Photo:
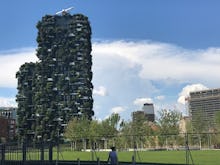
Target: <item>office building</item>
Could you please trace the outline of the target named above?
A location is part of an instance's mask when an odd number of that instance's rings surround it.
[[[142,108],[143,111],[148,121],[154,122],[155,120],[155,116],[153,103],[145,103]]]
[[[190,97],[188,99],[189,111],[192,118],[192,121],[195,126],[197,122],[204,123],[202,124],[207,126],[206,130],[207,129],[208,130],[212,129],[215,123],[215,116],[217,112],[220,112],[220,88],[218,89],[212,89],[199,91],[190,93]]]
[[[140,118],[144,117],[145,120],[150,122],[154,122],[155,120],[154,107],[152,103],[145,103],[142,108],[143,109],[138,111],[132,112],[132,120],[135,121],[139,119]]]

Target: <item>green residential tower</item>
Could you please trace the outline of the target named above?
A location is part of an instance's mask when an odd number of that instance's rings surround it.
[[[71,15],[67,13],[63,13],[62,15],[45,15],[37,25],[38,32],[37,41],[38,42],[37,55],[39,61],[35,63],[26,63],[22,65],[16,75],[18,82],[17,90],[18,89],[17,99],[18,107],[17,113],[18,117],[18,129],[20,139],[27,142],[48,141],[56,142],[62,136],[65,126],[72,117],[80,117],[85,116],[90,119],[91,119],[94,114],[93,109],[93,102],[92,93],[93,89],[92,80],[92,73],[91,69],[92,65],[91,46],[91,28],[87,17],[81,14]]]

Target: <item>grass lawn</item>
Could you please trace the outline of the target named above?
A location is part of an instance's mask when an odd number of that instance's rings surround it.
[[[175,163],[182,164],[186,163],[186,151],[148,151],[128,152],[123,152],[119,151],[118,154],[119,162],[131,162],[132,160],[132,156],[135,155],[137,163],[138,162],[142,162],[142,163],[146,162],[165,163],[169,163],[173,164]],[[193,161],[195,165],[219,165],[220,163],[220,150],[194,150],[189,152],[192,156]],[[97,160],[97,156],[101,161],[106,161],[108,157],[108,152],[103,152],[105,151],[100,152],[96,151],[97,152],[87,152],[67,151],[63,151],[59,153],[59,160],[71,160],[75,161],[79,158],[82,161],[88,161]],[[12,153],[10,154],[6,154],[6,160],[22,160],[22,153]],[[39,160],[40,158],[40,153],[38,152],[28,152],[27,155],[27,160]],[[58,159],[57,158],[57,154],[56,150],[54,150],[53,157],[54,160]],[[45,153],[45,159],[48,159],[48,153]],[[189,161],[191,165],[192,163],[191,158],[189,157],[190,161]]]
[[[184,151],[139,151],[135,153],[136,157],[136,161],[139,162],[149,162],[168,163],[178,163],[182,164],[186,163],[186,152]],[[200,150],[202,151],[196,150],[198,151],[189,151],[192,156],[193,161],[195,165],[216,165],[220,164],[220,150]],[[60,152],[59,160],[77,160],[78,158],[81,160],[92,160],[92,156],[96,161],[96,156],[97,158],[98,156],[101,161],[106,161],[108,156],[108,152],[79,152],[73,151],[75,152],[67,151],[62,151],[64,152]],[[131,162],[134,152],[118,152],[118,155],[119,161],[124,162]],[[53,156],[55,160],[56,158],[56,151]],[[189,156],[190,162],[191,163],[192,163],[190,158]]]

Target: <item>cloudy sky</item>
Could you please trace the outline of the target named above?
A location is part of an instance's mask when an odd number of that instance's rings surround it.
[[[165,108],[173,110],[176,109],[187,115],[187,110],[185,105],[185,99],[191,91],[201,90],[211,88],[220,88],[220,78],[217,73],[220,69],[220,19],[218,18],[220,14],[220,1],[201,1],[197,0],[193,1],[189,0],[182,1],[170,0],[165,1],[163,0],[105,0],[55,0],[51,1],[39,0],[32,1],[28,0],[9,0],[0,2],[0,21],[1,19],[0,35],[0,106],[16,106],[15,97],[17,92],[16,87],[17,83],[15,75],[21,65],[26,62],[37,61],[36,52],[37,44],[36,40],[37,34],[36,23],[46,14],[53,14],[62,9],[74,6],[70,14],[81,13],[89,17],[92,29],[92,37],[93,75],[94,93],[93,91],[95,117],[98,119],[103,119],[112,113],[119,113],[123,119],[130,119],[131,113],[133,111],[141,109],[144,103],[154,103],[156,113]]]

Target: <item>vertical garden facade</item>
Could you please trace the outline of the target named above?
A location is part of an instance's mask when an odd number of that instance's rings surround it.
[[[22,65],[16,75],[18,82],[18,92],[17,97],[18,109],[17,113],[18,117],[18,127],[20,139],[28,141],[49,141],[56,142],[62,135],[65,126],[72,117],[78,117],[85,116],[91,119],[94,114],[93,110],[93,102],[92,93],[93,87],[92,82],[92,73],[91,69],[92,65],[91,46],[91,28],[87,17],[81,14],[71,15],[67,13],[61,16],[57,15],[45,15],[37,25],[38,33],[37,40],[38,44],[37,53],[39,60],[37,63],[26,63]]]

